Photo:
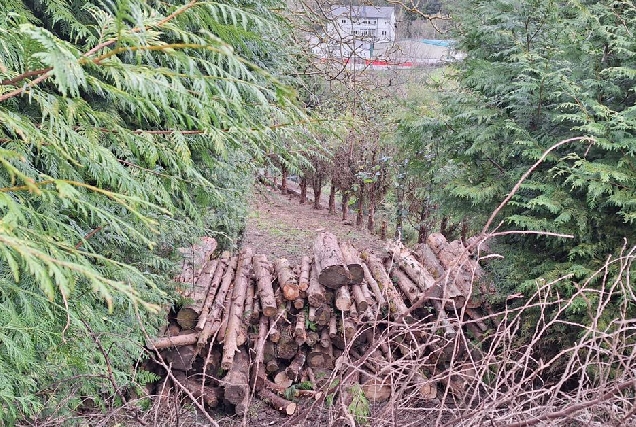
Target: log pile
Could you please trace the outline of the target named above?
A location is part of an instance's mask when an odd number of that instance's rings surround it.
[[[339,242],[333,234],[322,232],[315,238],[313,255],[303,257],[301,265],[293,266],[286,259],[268,260],[266,256],[245,248],[235,255],[225,252],[213,260],[209,257],[190,279],[194,284],[187,296],[188,302],[171,314],[165,334],[148,344],[161,358],[188,392],[210,408],[222,404],[230,405],[238,415],[246,412],[252,392],[282,413],[290,415],[296,411],[296,403],[289,398],[291,393],[324,397],[329,391],[328,384],[319,391],[316,372],[330,372],[343,366],[343,361],[355,362],[357,367],[347,377],[347,382],[359,382],[367,398],[376,401],[387,400],[396,388],[386,367],[412,357],[414,345],[424,342],[423,351],[431,353],[432,366],[413,371],[405,381],[424,399],[436,398],[439,383],[428,379],[444,366],[449,347],[428,338],[442,334],[448,344],[462,327],[479,336],[488,326],[481,320],[480,303],[473,295],[474,277],[484,278],[483,271],[460,242],[447,242],[441,234],[432,234],[427,243],[413,252],[396,242],[387,247],[391,256],[384,259],[368,250],[360,252],[348,242]],[[408,334],[391,341],[377,339],[391,325],[407,328],[418,321],[435,318],[432,330]],[[446,384],[458,394],[462,393],[461,384]]]

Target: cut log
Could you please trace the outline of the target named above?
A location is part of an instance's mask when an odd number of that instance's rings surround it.
[[[285,370],[278,372],[274,377],[274,384],[276,384],[278,388],[282,389],[286,389],[292,385],[293,381],[287,375]]]
[[[351,305],[351,298],[348,286],[345,285],[338,288],[336,292],[336,300],[335,302],[336,308],[342,311],[348,311]]]
[[[268,317],[276,315],[277,309],[272,283],[271,266],[264,254],[258,254],[253,256],[253,264],[254,272],[257,282],[258,294],[260,298],[261,308],[262,312]]]
[[[347,242],[340,242],[340,247],[342,254],[344,262],[347,266],[350,276],[349,284],[360,284],[364,279],[364,272],[362,268],[362,262],[360,258],[357,250],[351,243]]]
[[[444,276],[445,272],[444,268],[433,251],[431,249],[425,242],[421,244],[417,245],[413,253],[418,260],[428,271],[435,280],[439,280]]]
[[[327,329],[323,329],[320,334],[320,345],[324,348],[330,348],[332,345],[330,335],[328,330]]]
[[[345,317],[342,326],[342,328],[343,334],[346,340],[352,340],[355,336],[356,332],[356,328],[354,324],[351,319]]]
[[[386,299],[385,299],[382,291],[379,286],[377,282],[374,278],[366,264],[361,264],[364,272],[365,280],[367,284],[373,293],[380,309],[386,305]]]
[[[315,265],[311,265],[309,286],[307,290],[307,298],[310,306],[319,307],[325,304],[326,299],[325,295],[326,291],[324,286],[319,283],[318,278],[318,274]]]
[[[225,301],[221,315],[222,316],[219,320],[218,318],[215,323],[218,323],[218,326],[215,326],[214,329],[218,330],[217,337],[217,343],[224,343],[225,338],[229,319],[229,313],[231,309],[232,303],[232,298],[234,286],[234,281],[228,291],[226,295]],[[235,274],[238,275],[239,271]]]
[[[475,271],[480,268],[476,262],[470,258],[470,251],[465,248],[460,241],[447,242],[444,236],[439,233],[432,233],[427,240],[428,245],[436,255],[445,269],[445,274],[442,280],[444,294],[444,298],[454,300],[457,308],[463,306],[470,297],[472,290],[472,286],[475,275]]]
[[[200,350],[205,347],[211,336],[217,333],[221,322],[220,316],[225,304],[226,296],[233,282],[234,273],[238,264],[238,257],[231,257],[231,259],[224,275],[215,300],[214,301],[207,317],[206,322],[197,342],[197,346]]]
[[[391,396],[392,392],[392,388],[390,378],[378,378],[374,376],[368,378],[361,386],[362,389],[366,398],[375,403],[384,402],[388,400]]]
[[[337,318],[334,316],[333,315],[330,319],[329,326],[329,337],[332,339],[336,337],[337,335]]]
[[[192,369],[192,365],[195,358],[198,353],[197,349],[195,345],[188,345],[175,348],[171,348],[163,351],[162,354],[166,364],[170,365],[173,370],[186,371]]]
[[[421,373],[416,373],[413,378],[413,382],[418,393],[419,397],[425,400],[431,400],[436,398],[437,394],[437,384],[434,382],[428,379]]]
[[[391,277],[395,280],[399,287],[410,302],[413,305],[418,299],[420,292],[419,288],[411,279],[406,273],[399,268],[394,268],[391,272]]]
[[[156,350],[163,349],[171,347],[177,347],[195,344],[197,343],[199,337],[199,333],[191,333],[187,334],[181,335],[158,338],[151,342],[147,343],[147,347],[152,350],[152,349]]]
[[[285,414],[289,415],[293,415],[296,410],[296,403],[287,400],[279,396],[264,388],[258,392],[258,396],[264,401],[269,404],[275,409]]]
[[[251,248],[245,248],[241,254],[239,263],[240,267],[237,271],[232,298],[232,302],[229,314],[228,324],[224,341],[221,367],[226,370],[231,370],[235,353],[245,340],[245,334],[243,331],[243,338],[238,338],[241,334],[240,329],[243,329],[243,319],[247,290],[250,280],[250,267],[253,254]]]
[[[214,408],[218,406],[223,396],[223,390],[219,387],[213,387],[202,385],[200,381],[187,377],[184,373],[176,371],[178,372],[173,372],[174,379],[176,379],[182,387],[186,389],[195,399],[202,399],[205,405],[210,408]]]
[[[361,284],[355,284],[351,286],[351,290],[356,306],[358,313],[364,313],[367,309],[369,304],[368,303],[364,293],[363,288]]]
[[[325,232],[319,233],[314,242],[314,257],[318,280],[320,284],[331,289],[335,289],[349,283],[351,277],[342,255],[341,251],[336,238],[333,234]]]
[[[316,309],[316,323],[320,326],[325,326],[329,325],[330,320],[332,317],[333,312],[330,306],[325,305]]]
[[[254,302],[253,310],[250,317],[250,323],[253,324],[257,323],[261,317],[261,310],[260,301],[257,297],[256,299],[255,297]]]
[[[211,237],[202,237],[199,242],[187,248],[179,248],[178,250],[182,255],[184,259],[181,271],[183,272],[175,279],[178,282],[189,283],[193,283],[194,279],[199,275],[205,264],[211,257],[217,246],[217,241]]]
[[[405,317],[404,313],[408,310],[402,298],[397,291],[394,286],[382,264],[381,260],[369,251],[363,251],[362,256],[378,286],[382,291],[386,293],[389,304],[390,312],[396,317],[400,317],[409,323],[414,321],[413,317],[409,315]]]
[[[302,296],[293,301],[293,306],[298,310],[302,310],[300,309],[304,308],[304,297],[303,299]]]
[[[305,344],[310,347],[312,348],[316,345],[320,338],[318,333],[312,330],[306,332]]]
[[[308,256],[303,256],[301,263],[301,269],[298,282],[300,292],[306,292],[309,286],[309,281],[311,269],[311,260]]]
[[[358,319],[358,313],[357,308],[355,302],[352,302],[350,307],[348,311],[350,319],[353,321],[357,321]]]
[[[182,329],[187,330],[194,330],[203,308],[210,289],[214,273],[220,260],[214,260],[208,260],[205,264],[195,283],[184,292],[183,296],[191,301],[180,309],[177,315],[177,322]]]
[[[276,346],[276,352],[277,358],[287,360],[291,360],[296,354],[298,350],[298,345],[294,339],[293,334],[293,329],[291,325],[285,325],[281,330],[281,336],[279,341]]]
[[[279,285],[282,290],[283,296],[287,301],[293,301],[300,297],[300,293],[299,286],[292,269],[287,259],[282,258],[275,261],[274,266],[277,276]]]
[[[246,402],[249,397],[249,383],[248,385],[249,362],[246,351],[234,353],[234,359],[230,365],[232,367],[222,381],[224,388],[224,398],[233,405],[236,405],[246,409]]]
[[[268,331],[270,341],[273,343],[278,343],[280,339],[281,335],[280,331],[279,329],[275,318],[271,317],[270,319],[269,317],[269,333]]]
[[[308,320],[311,322],[315,322],[316,320],[316,307],[310,306],[308,312]]]
[[[418,286],[418,290],[423,292],[435,285],[436,281],[434,277],[422,265],[401,242],[391,244],[388,249],[391,254],[392,252],[393,259],[404,271],[413,282]]]
[[[247,285],[245,299],[243,315],[243,318],[250,318],[250,322],[254,310],[255,290],[255,285],[253,281],[249,280]]]
[[[197,324],[194,328],[198,331],[202,331],[204,328],[208,318],[210,311],[212,308],[215,300],[222,280],[230,262],[230,253],[226,250],[219,259],[210,284],[208,293],[203,306],[201,310]]]
[[[299,346],[305,343],[306,339],[305,320],[305,316],[304,312],[298,312],[296,319],[296,326],[294,332],[294,337],[296,342]]]

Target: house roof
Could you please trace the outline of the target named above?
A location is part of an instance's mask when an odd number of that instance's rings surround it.
[[[331,11],[333,17],[345,16],[353,18],[380,18],[389,19],[394,13],[394,7],[365,6],[334,6]]]

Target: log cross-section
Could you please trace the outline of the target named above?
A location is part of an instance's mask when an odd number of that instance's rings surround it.
[[[278,279],[279,286],[282,290],[284,298],[289,301],[293,301],[299,298],[300,294],[299,284],[287,259],[283,258],[275,260],[274,266]]]
[[[332,289],[336,289],[341,286],[348,284],[351,279],[351,275],[345,262],[336,238],[332,233],[322,232],[316,238],[314,242],[314,248],[315,264],[319,283],[324,286]]]

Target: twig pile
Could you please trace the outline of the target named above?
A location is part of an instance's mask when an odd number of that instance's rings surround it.
[[[483,302],[473,296],[473,287],[484,274],[462,242],[447,242],[441,234],[432,234],[426,245],[420,245],[413,253],[396,242],[388,247],[391,257],[383,259],[368,251],[360,252],[347,242],[339,242],[331,233],[321,233],[315,238],[313,256],[304,256],[300,266],[291,266],[286,259],[270,260],[246,247],[237,256],[226,252],[216,259],[210,259],[192,275],[191,284],[184,292],[189,302],[172,315],[164,336],[147,345],[159,354],[171,370],[173,376],[190,394],[212,408],[223,402],[233,405],[237,414],[245,414],[252,391],[281,412],[291,415],[297,409],[292,397],[312,394],[317,400],[335,392],[334,381],[320,380],[335,370],[346,371],[339,388],[345,405],[353,399],[346,386],[358,385],[368,400],[385,401],[401,387],[413,389],[422,399],[434,399],[439,386],[431,379],[447,366],[447,357],[453,357],[453,367],[464,358],[471,358],[469,347],[459,352],[454,337],[462,326],[479,338],[487,328],[480,312]],[[409,360],[422,360],[423,355],[431,362],[415,368],[397,384],[395,374],[386,368],[400,363],[407,367]],[[449,377],[448,387],[456,395],[464,394],[461,378]],[[402,329],[399,338],[385,339],[388,330]],[[429,325],[426,330],[411,327],[419,323]],[[484,284],[480,292],[490,292]]]

